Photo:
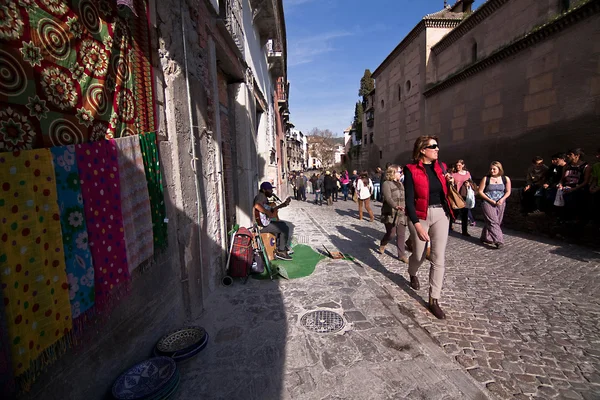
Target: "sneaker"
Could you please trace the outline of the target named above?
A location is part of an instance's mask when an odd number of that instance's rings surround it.
[[[503,248],[504,246],[504,244],[502,243],[497,242],[499,243],[495,243],[496,248],[499,249]]]
[[[287,246],[286,245],[286,250],[288,255],[290,255],[294,254],[294,250],[291,247]]]
[[[292,258],[288,253],[287,251],[276,251],[275,254],[275,258],[282,260],[288,261],[292,260]]]

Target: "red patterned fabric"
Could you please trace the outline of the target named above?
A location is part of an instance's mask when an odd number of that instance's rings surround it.
[[[155,130],[154,99],[146,0],[132,0],[136,10],[147,18],[137,18],[127,9],[119,10],[114,0],[0,0],[0,125],[0,152],[82,143],[107,138],[127,136]]]
[[[127,288],[127,282],[130,278],[127,260],[120,196],[120,180],[118,166],[118,152],[115,140],[108,140],[91,143],[76,145],[76,157],[78,166],[90,247],[93,260],[95,284],[95,300],[97,308],[101,311],[106,310],[114,296],[120,289]]]

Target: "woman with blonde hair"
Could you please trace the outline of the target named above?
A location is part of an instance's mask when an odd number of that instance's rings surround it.
[[[501,225],[506,205],[506,199],[511,195],[511,180],[505,174],[501,163],[497,161],[493,161],[490,165],[489,174],[482,179],[479,188],[479,195],[483,198],[482,208],[484,219],[484,225],[480,239],[483,244],[494,244],[496,248],[500,248],[504,246],[503,234],[501,229]]]
[[[382,187],[383,203],[381,213],[381,221],[386,228],[386,232],[380,243],[379,252],[383,254],[392,234],[396,233],[396,243],[398,251],[398,259],[408,264],[408,259],[405,254],[405,234],[407,222],[405,212],[405,193],[403,184],[401,183],[402,173],[402,168],[398,165],[393,164],[387,167],[384,181]]]
[[[438,304],[442,288],[445,270],[445,252],[448,239],[449,222],[453,215],[448,198],[448,188],[447,183],[451,178],[446,166],[438,160],[439,148],[437,136],[420,136],[415,142],[413,152],[413,162],[404,167],[404,181],[406,204],[406,213],[409,220],[408,224],[413,251],[409,259],[410,286],[415,290],[420,290],[420,285],[417,275],[418,269],[425,262],[428,244],[431,249],[429,279],[430,286],[428,308],[437,319],[445,319],[445,314]]]

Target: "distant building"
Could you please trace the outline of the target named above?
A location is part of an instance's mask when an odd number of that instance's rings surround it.
[[[471,11],[472,0],[459,0],[452,6],[433,14],[425,15],[372,74],[377,83],[373,105],[374,143],[381,151],[381,162],[409,162],[414,140],[420,135],[438,135],[440,139],[441,158],[449,162],[463,158],[475,176],[482,176],[487,170],[490,161],[499,160],[504,163],[508,174],[523,175],[532,157],[538,154],[549,158],[550,154],[572,147],[581,147],[591,152],[600,146],[600,47],[600,1],[488,0],[475,11]]]
[[[306,167],[306,160],[305,156],[306,148],[306,137],[302,132],[296,129],[290,129],[286,136],[287,165],[288,171],[303,171]]]

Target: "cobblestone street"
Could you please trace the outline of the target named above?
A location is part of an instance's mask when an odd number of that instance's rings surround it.
[[[597,294],[600,287],[600,252],[587,248],[552,241],[511,231],[505,231],[505,247],[499,250],[484,247],[479,243],[480,225],[470,228],[471,238],[465,238],[456,233],[451,234],[447,250],[446,275],[441,303],[447,314],[447,320],[437,321],[426,309],[428,290],[428,268],[422,267],[418,274],[423,287],[417,292],[411,289],[408,282],[407,266],[396,259],[396,248],[389,244],[384,256],[375,251],[384,230],[379,220],[380,202],[373,207],[376,222],[358,221],[357,205],[351,201],[338,201],[331,207],[293,201],[291,205],[281,212],[282,218],[293,224],[293,237],[297,242],[309,244],[318,249],[323,245],[352,255],[368,275],[391,297],[406,320],[421,326],[478,381],[485,385],[496,398],[539,399],[555,398],[576,399],[600,399],[600,306]]]

